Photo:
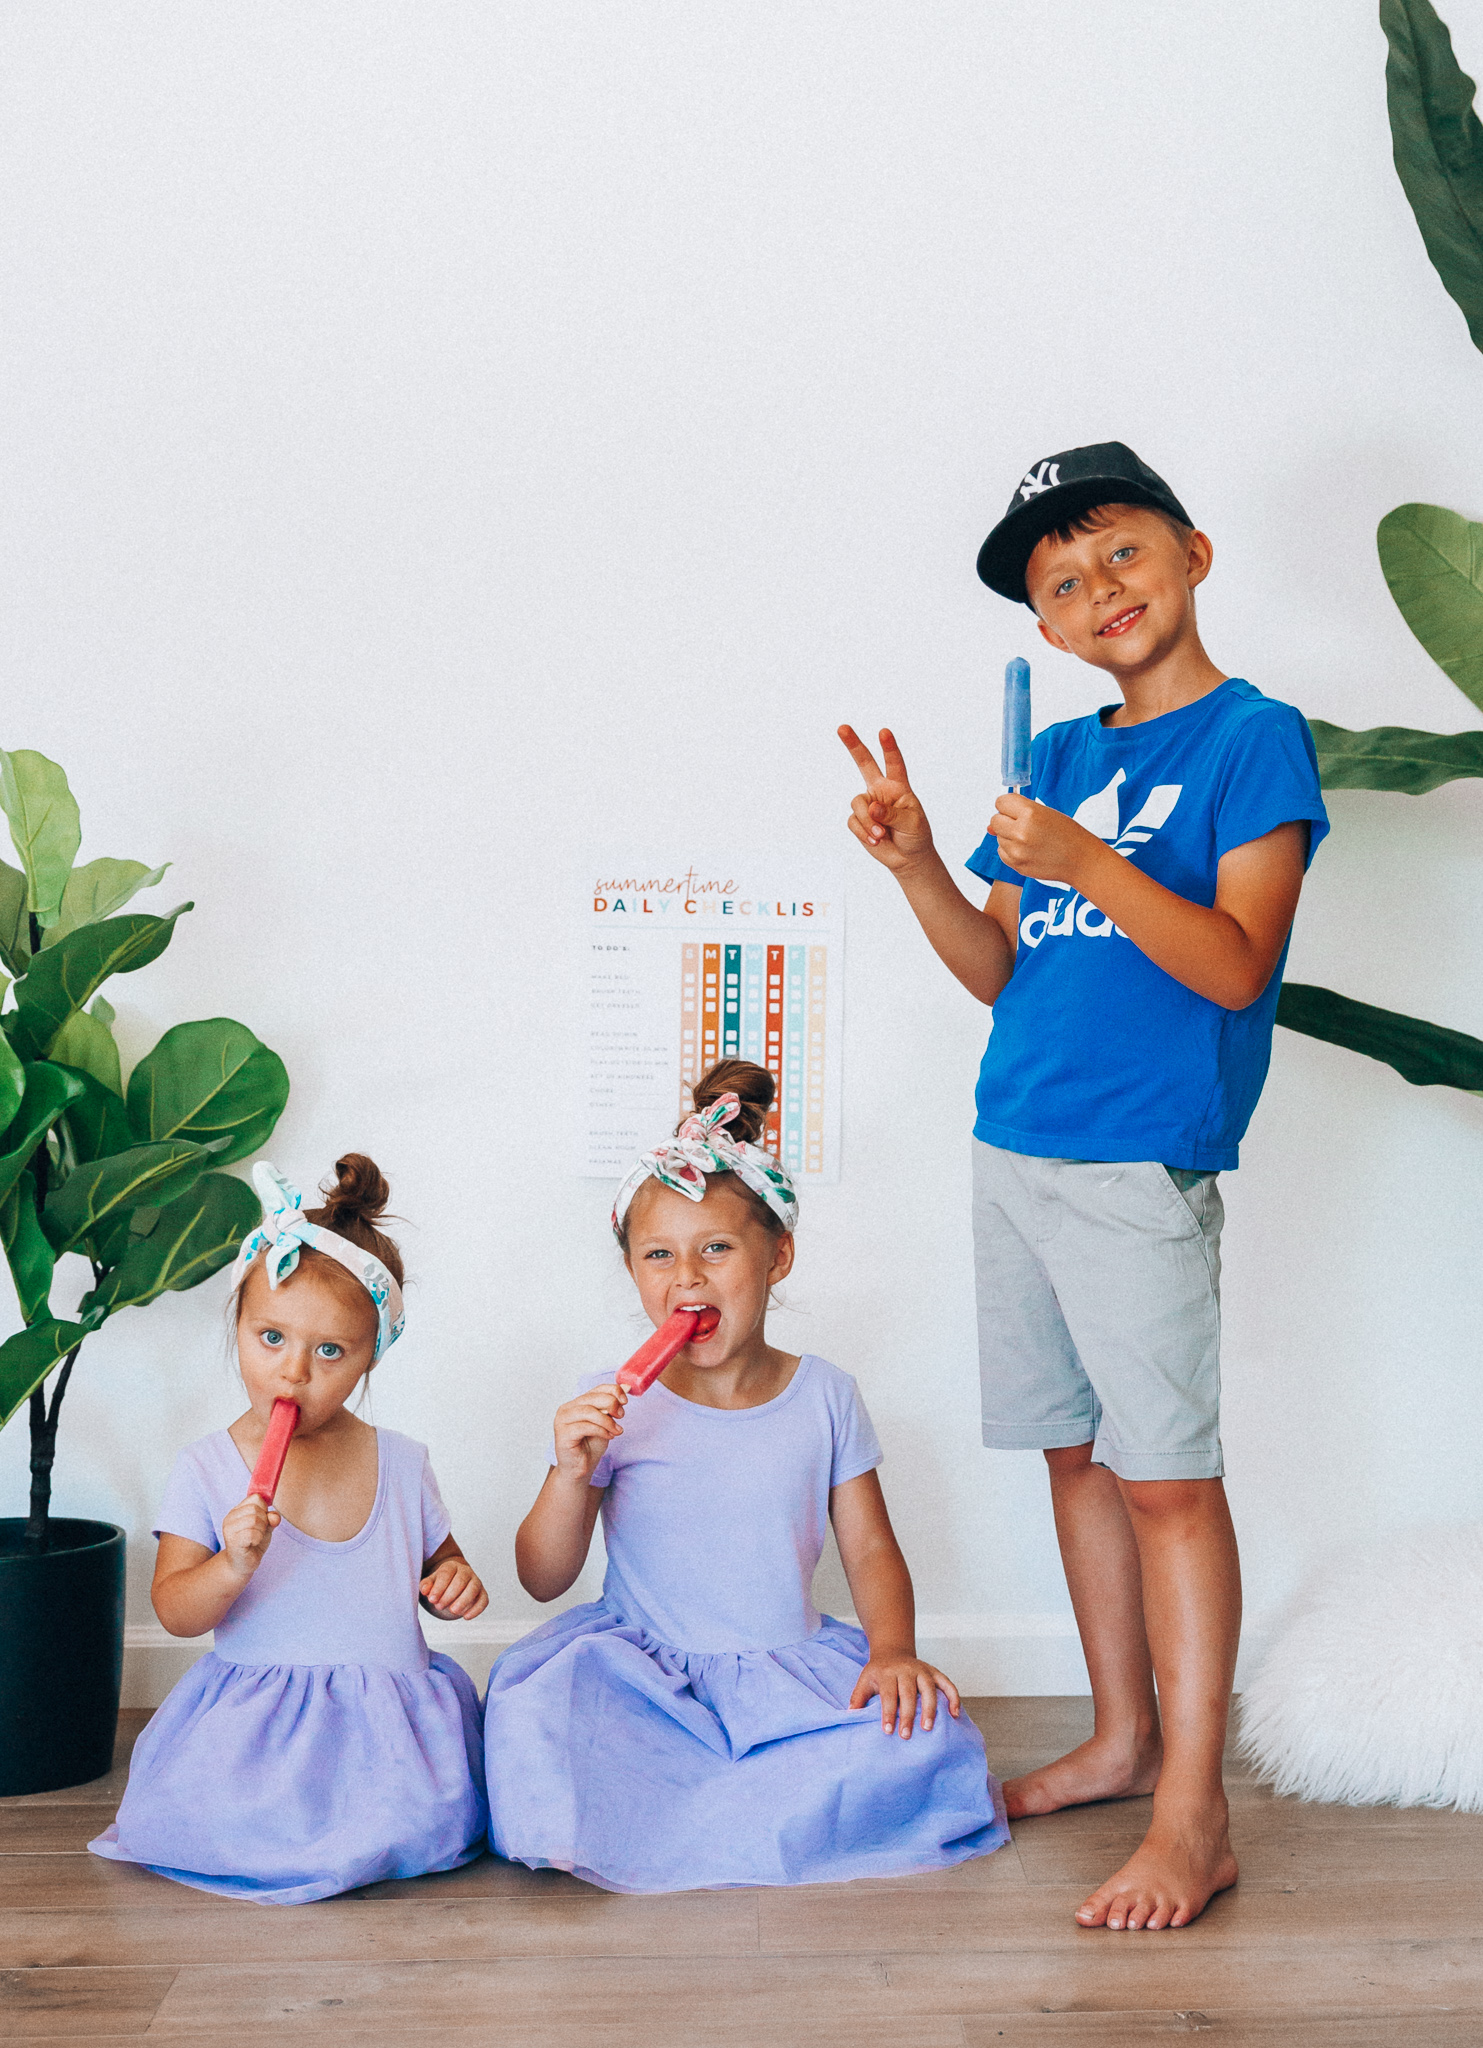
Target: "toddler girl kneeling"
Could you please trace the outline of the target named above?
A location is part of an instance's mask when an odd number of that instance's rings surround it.
[[[756,1145],[773,1089],[766,1070],[734,1059],[717,1065],[694,1089],[697,1113],[635,1167],[619,1191],[612,1221],[646,1314],[656,1327],[687,1303],[720,1310],[715,1333],[686,1347],[647,1394],[633,1400],[598,1374],[556,1413],[553,1467],[516,1540],[520,1580],[538,1600],[559,1598],[581,1571],[601,1512],[608,1560],[602,1599],[565,1612],[505,1653],[492,1673],[484,1718],[493,1848],[507,1859],[566,1870],[617,1892],[818,1882],[938,1868],[991,1852],[1009,1839],[999,1789],[953,1685],[915,1655],[913,1593],[875,1474],[882,1453],[853,1379],[819,1357],[783,1354],[764,1335],[770,1290],[792,1268],[796,1194],[780,1164]],[[861,1627],[819,1614],[810,1589],[831,1520]]]

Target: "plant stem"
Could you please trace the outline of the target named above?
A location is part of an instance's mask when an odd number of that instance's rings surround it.
[[[54,1460],[59,1411],[76,1358],[81,1347],[79,1343],[67,1354],[56,1382],[49,1410],[46,1400],[44,1385],[33,1390],[30,1397],[29,1414],[31,1445],[30,1471],[31,1475],[30,1508],[25,1538],[26,1551],[45,1554],[49,1546],[49,1513],[52,1468]]]

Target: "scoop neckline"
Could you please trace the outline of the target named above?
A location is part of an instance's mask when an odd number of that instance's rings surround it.
[[[692,1401],[675,1393],[660,1380],[656,1381],[651,1391],[660,1391],[671,1401],[690,1411],[713,1416],[743,1419],[775,1411],[791,1399],[815,1361],[815,1354],[800,1354],[798,1363],[788,1383],[779,1394],[766,1402],[738,1409],[714,1407]]]
[[[279,1530],[286,1531],[296,1542],[338,1554],[343,1554],[359,1546],[369,1538],[381,1515],[387,1483],[387,1461],[383,1450],[380,1427],[371,1424],[376,1440],[377,1462],[377,1484],[372,1506],[362,1527],[350,1538],[338,1540],[317,1538],[291,1522],[280,1508]],[[221,1432],[235,1458],[244,1466],[250,1476],[252,1470],[227,1428]]]

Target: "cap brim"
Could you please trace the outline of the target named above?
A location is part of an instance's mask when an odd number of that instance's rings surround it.
[[[1080,478],[1033,497],[1012,509],[987,536],[977,556],[977,572],[982,582],[1002,596],[1034,608],[1027,592],[1025,574],[1032,552],[1045,535],[1098,505],[1124,503],[1144,506],[1188,520],[1172,495],[1164,499],[1133,480],[1120,476]]]

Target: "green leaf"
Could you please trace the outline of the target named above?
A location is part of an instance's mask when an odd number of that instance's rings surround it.
[[[26,878],[25,874],[0,861],[0,957],[13,978],[24,974],[31,956]]]
[[[101,995],[97,995],[89,1006],[88,1014],[98,1019],[111,1030],[116,1020],[117,1014],[112,1005]]]
[[[76,1160],[87,1163],[130,1149],[134,1142],[123,1101],[91,1076],[69,1068],[60,1070],[74,1073],[80,1091],[68,1108],[65,1121]]]
[[[28,1165],[44,1135],[61,1114],[82,1093],[79,1080],[66,1069],[39,1062],[25,1067],[25,1088],[21,1106],[2,1140],[7,1149],[0,1157],[0,1198],[10,1191]]]
[[[160,955],[169,943],[177,917],[194,906],[186,902],[161,918],[137,913],[80,928],[37,957],[15,988],[17,1010],[10,1032],[21,1057],[46,1056],[68,1016],[84,1006],[110,975],[135,971]]]
[[[1471,701],[1483,710],[1483,527],[1441,507],[1409,503],[1392,510],[1379,524],[1377,539],[1382,570],[1397,605],[1423,647]]]
[[[1352,731],[1310,719],[1323,787],[1331,789],[1363,789],[1422,794],[1456,778],[1483,776],[1483,730],[1444,735],[1396,727]]]
[[[43,949],[52,946],[71,931],[111,916],[141,891],[159,884],[171,863],[151,869],[136,861],[101,858],[73,870],[67,880],[57,921],[42,938]]]
[[[30,1325],[46,1307],[55,1263],[53,1251],[43,1232],[37,1208],[35,1179],[29,1170],[25,1170],[0,1204],[0,1238],[13,1276],[23,1320]]]
[[[23,864],[28,888],[28,907],[44,926],[56,922],[68,876],[81,842],[79,811],[60,765],[31,750],[0,751],[0,804],[9,821],[12,840]]]
[[[0,1032],[0,1141],[20,1106],[25,1086],[25,1069],[4,1034]]]
[[[185,1137],[204,1143],[226,1141],[216,1155],[218,1164],[229,1164],[259,1149],[275,1126],[288,1099],[289,1081],[283,1062],[244,1026],[226,1018],[180,1024],[165,1033],[152,1052],[138,1063],[130,1078],[127,1095],[128,1114],[137,1141]]]
[[[71,1068],[87,1072],[117,1096],[124,1096],[119,1050],[108,1027],[97,1016],[78,1009],[65,1022],[52,1043],[50,1058]]]
[[[87,1327],[79,1322],[65,1322],[49,1317],[10,1337],[0,1347],[0,1427],[4,1426],[61,1359],[87,1335]]]
[[[162,1208],[149,1235],[134,1240],[119,1263],[79,1305],[79,1314],[113,1313],[124,1307],[142,1305],[166,1290],[180,1291],[193,1287],[233,1259],[243,1239],[261,1218],[261,1205],[250,1187],[230,1175],[213,1172],[205,1174],[190,1192]]]
[[[1277,1022],[1288,1028],[1347,1048],[1391,1066],[1408,1081],[1419,1086],[1445,1085],[1468,1091],[1483,1091],[1483,1040],[1399,1013],[1364,1004],[1319,987],[1284,982],[1278,999]]]
[[[1475,85],[1456,62],[1448,30],[1427,0],[1381,0],[1380,21],[1390,47],[1386,70],[1387,96],[1395,165],[1432,262],[1444,286],[1464,314],[1475,346],[1483,350],[1483,130],[1473,109]]]
[[[60,1253],[87,1237],[96,1237],[101,1227],[143,1203],[159,1207],[185,1192],[212,1163],[208,1149],[180,1141],[135,1147],[91,1163],[79,1164],[46,1201],[42,1218],[49,1240]]]

